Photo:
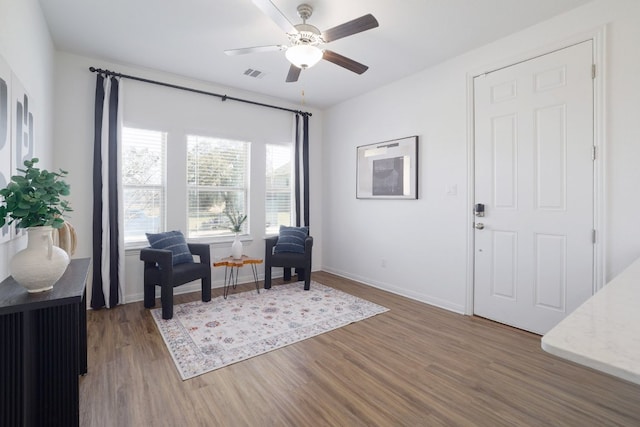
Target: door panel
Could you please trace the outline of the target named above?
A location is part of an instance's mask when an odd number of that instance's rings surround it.
[[[474,79],[475,113],[475,203],[485,203],[485,216],[475,220],[484,224],[484,229],[475,229],[474,266],[474,314],[537,333],[545,333],[590,296],[593,290],[593,158],[593,116],[592,41],[587,41]]]
[[[538,307],[557,310],[563,312],[565,307],[564,300],[564,296],[566,292],[566,236],[560,235],[556,235],[536,234],[535,284],[536,288],[536,298],[535,303]]]
[[[493,232],[493,257],[494,263],[493,267],[492,288],[493,295],[504,298],[515,300],[516,296],[516,289],[515,287],[517,275],[517,234],[512,232],[506,232],[497,230]]]
[[[493,118],[492,129],[494,169],[493,174],[494,178],[493,183],[495,187],[494,192],[494,205],[496,208],[509,209],[516,209],[517,205],[517,142],[516,138],[517,118],[514,114],[506,116]]]
[[[535,159],[536,163],[535,176],[537,208],[543,210],[565,210],[566,204],[565,196],[566,192],[566,133],[565,125],[566,121],[565,106],[561,105],[539,109],[536,113],[535,120],[536,138],[535,142],[536,146]]]

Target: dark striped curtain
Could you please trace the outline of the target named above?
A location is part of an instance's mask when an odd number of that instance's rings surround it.
[[[295,206],[296,226],[310,226],[309,217],[309,114],[304,114],[296,113],[295,120],[295,159],[294,164],[295,184],[294,188],[295,194]],[[302,123],[299,122],[302,116]]]
[[[93,266],[91,308],[112,307],[120,303],[122,293],[121,284],[124,262],[123,239],[119,232],[119,226],[121,222],[120,208],[121,204],[121,189],[119,171],[119,160],[121,109],[119,101],[121,86],[119,79],[98,74],[96,83],[95,106],[94,158],[93,167]]]

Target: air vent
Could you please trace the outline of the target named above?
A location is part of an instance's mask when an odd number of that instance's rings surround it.
[[[265,73],[259,70],[248,68],[249,69],[245,70],[244,75],[251,77],[260,79],[261,78],[265,75]]]

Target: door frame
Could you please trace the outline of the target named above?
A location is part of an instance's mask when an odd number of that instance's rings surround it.
[[[596,235],[593,254],[593,293],[601,289],[605,283],[606,257],[606,190],[605,186],[606,166],[606,129],[605,92],[606,71],[605,67],[606,25],[591,31],[579,34],[565,40],[530,51],[521,53],[510,58],[480,67],[467,73],[467,169],[468,173],[467,192],[467,268],[465,310],[466,315],[474,315],[474,292],[475,230],[473,226],[475,219],[472,208],[475,202],[475,126],[474,81],[476,77],[514,65],[587,41],[592,41],[595,76],[593,80],[594,118],[594,143],[596,154],[593,171],[594,195],[593,210]]]

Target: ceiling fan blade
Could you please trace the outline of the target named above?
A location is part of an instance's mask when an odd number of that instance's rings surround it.
[[[323,59],[333,63],[346,69],[358,74],[363,74],[369,67],[356,61],[341,55],[329,50],[325,49],[323,53]]]
[[[267,46],[262,46],[234,49],[225,50],[224,53],[229,56],[242,55],[242,54],[259,53],[266,52],[279,51],[286,50],[287,46],[281,45],[271,45]]]
[[[322,33],[322,38],[328,43],[341,38],[374,28],[378,27],[379,23],[373,15],[368,14],[355,19],[332,28],[327,30]]]
[[[295,82],[298,80],[301,70],[301,69],[293,65],[291,65],[286,79],[286,82]]]
[[[253,3],[265,14],[282,29],[287,33],[298,33],[297,29],[294,26],[276,6],[269,0],[253,0]]]

